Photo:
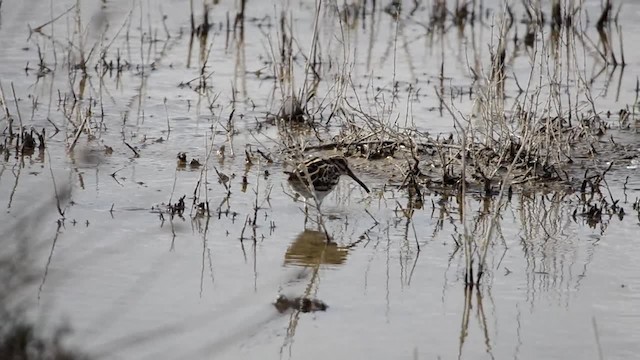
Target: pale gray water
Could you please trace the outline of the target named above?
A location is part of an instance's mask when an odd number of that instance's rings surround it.
[[[16,114],[10,83],[14,84],[25,126],[47,127],[48,148],[43,161],[27,157],[23,166],[12,156],[0,160],[0,198],[5,207],[0,224],[3,257],[27,253],[21,263],[35,276],[18,295],[29,316],[42,329],[51,329],[65,323],[74,330],[67,341],[97,358],[118,359],[318,359],[322,358],[423,359],[444,358],[599,359],[594,322],[604,359],[633,359],[640,350],[640,269],[637,231],[640,220],[631,205],[640,195],[640,176],[637,169],[614,168],[608,178],[615,200],[620,198],[627,214],[621,222],[616,216],[590,228],[583,218],[570,216],[578,203],[576,196],[516,195],[500,221],[498,234],[488,256],[489,271],[479,292],[471,293],[469,320],[465,325],[464,257],[451,238],[463,232],[455,198],[439,206],[440,195],[431,194],[409,224],[396,204],[407,205],[404,191],[381,189],[386,179],[367,174],[358,174],[374,191],[368,196],[348,179],[325,200],[328,230],[340,246],[354,245],[337,262],[320,266],[317,276],[309,269],[284,262],[304,228],[302,205],[291,200],[280,163],[255,165],[248,171],[248,189],[241,191],[245,145],[277,152],[277,132],[274,126],[258,127],[268,112],[277,112],[281,92],[272,78],[271,47],[277,49],[280,10],[285,9],[292,15],[300,68],[312,38],[313,2],[248,2],[243,46],[224,30],[227,11],[232,22],[236,9],[228,0],[212,7],[209,65],[211,92],[220,95],[210,112],[209,99],[180,84],[199,77],[198,44],[189,58],[189,1],[143,2],[80,2],[86,52],[96,45],[83,98],[103,99],[104,123],[97,115],[90,124],[95,140],[82,133],[73,153],[66,150],[74,135],[57,97],[79,92],[80,74],[70,87],[64,41],[77,42],[73,11],[55,22],[56,54],[48,38],[27,31],[68,10],[75,2],[21,2],[3,2],[0,12],[0,79],[11,113]],[[375,15],[342,35],[332,8],[325,6],[320,26],[324,55],[338,64],[352,62],[351,77],[364,105],[376,92],[390,100],[393,80],[399,82],[398,102],[392,113],[403,122],[408,107],[418,130],[451,133],[453,121],[445,111],[440,115],[435,91],[443,58],[448,90],[471,87],[468,63],[472,35],[485,59],[492,26],[466,27],[464,38],[453,28],[441,38],[424,35],[430,9],[426,4],[408,18],[413,2],[404,1],[406,20],[399,29],[379,3]],[[188,209],[201,171],[176,170],[176,154],[182,151],[204,163],[212,137],[216,149],[227,140],[223,128],[232,109],[232,89],[236,89],[235,159],[228,154],[223,164],[215,156],[207,163],[211,206],[216,209],[226,194],[212,167],[232,175],[229,213],[205,219],[160,219],[151,207],[185,195]],[[618,87],[619,68],[611,77],[598,76],[592,85],[599,109],[615,112],[634,101],[640,54],[635,46],[639,5],[628,1],[620,14],[627,65]],[[280,293],[300,296],[306,289],[329,305],[328,311],[309,314],[278,314],[271,304]],[[107,56],[113,60],[117,51],[133,66],[119,77],[95,75],[96,54],[114,39]],[[58,229],[52,177],[59,187],[72,186],[64,226]],[[239,240],[247,214],[252,217],[258,191],[257,242]],[[475,226],[485,205],[472,197],[466,198],[468,226]],[[38,44],[51,67],[57,57],[58,69],[37,80]],[[516,56],[509,70],[525,77],[531,68],[527,55]],[[615,138],[640,150],[636,129],[613,132]],[[334,99],[336,90],[330,81],[321,83],[319,98]],[[594,77],[602,65],[590,55],[585,77]],[[468,95],[455,99],[458,110],[467,114],[472,106]],[[599,1],[586,3],[591,21],[599,15]],[[407,107],[408,83],[421,90]],[[26,230],[26,239],[7,232],[17,226]],[[167,40],[160,14],[167,14],[166,24],[171,38]],[[148,29],[158,39],[149,50]],[[47,117],[62,130],[55,136]],[[138,159],[122,140],[139,149]],[[111,156],[104,153],[104,144],[114,148]],[[484,4],[497,13],[501,5]],[[92,111],[100,113],[100,103],[93,103]],[[510,81],[506,93],[518,90]],[[32,98],[37,97],[39,106],[33,111]],[[627,175],[626,199],[622,188]],[[376,225],[365,208],[381,223]],[[523,9],[514,6],[518,19]],[[107,23],[105,39],[99,37]]]

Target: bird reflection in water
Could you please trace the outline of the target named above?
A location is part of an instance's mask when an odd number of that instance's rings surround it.
[[[284,265],[312,266],[321,264],[330,265],[341,265],[346,261],[348,254],[349,248],[337,245],[337,243],[327,242],[325,233],[307,229],[298,235],[288,248],[285,254]]]

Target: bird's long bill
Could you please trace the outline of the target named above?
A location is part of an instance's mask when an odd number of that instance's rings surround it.
[[[347,175],[349,176],[355,181],[368,193],[370,193],[370,191],[368,187],[349,169],[348,168],[348,173]]]

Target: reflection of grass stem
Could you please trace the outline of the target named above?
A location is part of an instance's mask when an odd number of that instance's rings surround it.
[[[603,360],[605,358],[604,357],[601,344],[600,339],[599,333],[595,317],[596,316],[592,317],[592,324],[594,332],[595,340],[598,351],[598,358],[599,360]]]

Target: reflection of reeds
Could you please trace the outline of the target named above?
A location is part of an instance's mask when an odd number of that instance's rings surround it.
[[[55,360],[70,360],[89,359],[89,357],[75,350],[70,349],[63,344],[63,340],[68,331],[63,328],[58,329],[51,338],[42,337],[34,326],[23,323],[9,321],[4,323],[0,328],[0,358],[8,360],[48,359]]]
[[[2,250],[0,254],[0,359],[45,359],[62,360],[87,359],[87,356],[65,345],[63,341],[70,330],[64,327],[58,327],[51,333],[42,331],[37,324],[33,324],[26,320],[25,312],[29,310],[21,301],[17,301],[21,293],[34,284],[36,277],[30,261],[31,256],[30,252],[38,249],[42,244],[33,243],[34,231],[43,224],[41,219],[46,218],[47,213],[51,208],[53,201],[48,204],[39,204],[40,206],[31,208],[30,212],[19,216],[19,220],[9,226],[0,236],[0,246]],[[56,193],[58,203],[69,199],[70,193],[69,188]],[[57,224],[62,224],[65,219],[60,219]]]
[[[520,86],[514,73],[515,82],[522,94],[508,104],[505,89],[508,67],[511,62],[507,50],[513,29],[513,10],[508,6],[497,26],[497,39],[490,49],[491,59],[488,75],[477,77],[476,91],[477,97],[471,118],[461,118],[449,103],[442,101],[455,122],[461,149],[456,159],[446,161],[446,153],[437,147],[443,168],[444,180],[452,174],[450,166],[459,162],[458,176],[453,177],[460,193],[460,220],[466,225],[465,207],[464,200],[467,181],[472,177],[483,183],[486,197],[493,193],[491,183],[500,177],[497,198],[492,202],[488,224],[482,233],[464,233],[463,240],[466,268],[465,282],[472,285],[478,284],[486,270],[486,259],[500,215],[505,205],[505,196],[512,194],[512,185],[521,184],[521,170],[528,174],[539,173],[525,181],[538,182],[563,180],[569,182],[569,175],[559,170],[568,160],[571,164],[574,150],[581,143],[593,144],[591,134],[603,131],[589,87],[578,66],[568,68],[566,62],[560,60],[565,51],[572,64],[579,64],[583,61],[577,58],[576,40],[583,39],[584,29],[575,29],[573,17],[580,10],[555,0],[552,5],[552,33],[548,40],[544,40],[544,17],[540,8],[525,7],[530,19],[525,44],[532,47],[532,56],[535,62],[525,86]],[[572,80],[584,85],[577,91],[584,91],[586,101],[594,113],[581,122],[587,127],[573,127],[572,120],[576,118],[585,119],[583,109],[575,99],[579,94],[569,94],[568,107],[561,88],[572,89]],[[614,68],[618,63],[606,36],[601,34],[602,58],[608,63],[609,57]],[[607,4],[601,17],[602,21],[598,28],[601,33],[609,17]],[[564,49],[560,47],[560,38],[569,38]],[[493,148],[496,154],[487,156],[487,148]],[[476,64],[482,63],[482,59],[474,59]],[[474,75],[481,75],[483,71],[474,71]],[[559,75],[569,73],[565,79]],[[535,41],[537,35],[541,41]]]

